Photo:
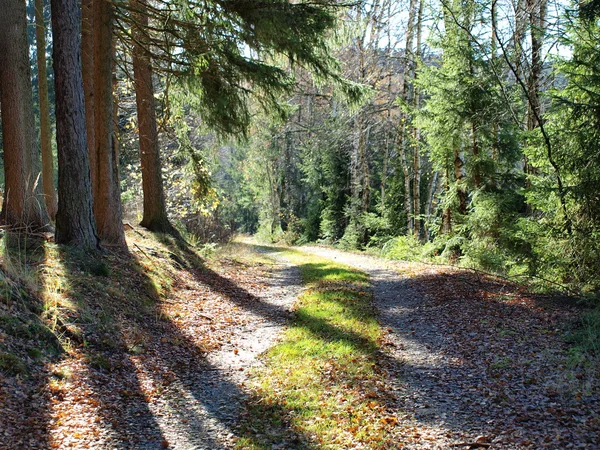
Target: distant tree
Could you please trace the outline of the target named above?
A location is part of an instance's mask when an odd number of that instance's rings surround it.
[[[50,117],[48,91],[48,85],[46,65],[46,27],[44,19],[44,5],[43,0],[35,0],[36,38],[37,69],[38,75],[39,114],[40,120],[40,138],[42,158],[42,171],[43,189],[45,197],[47,211],[51,219],[55,220],[57,209],[57,199],[56,190],[54,184],[54,169],[51,139]]]
[[[45,204],[42,187],[40,159],[36,139],[32,94],[31,73],[28,49],[27,28],[25,2],[18,0],[8,0],[2,3],[3,10],[0,16],[0,81],[5,181],[5,192],[2,213],[2,220],[7,226],[20,231],[30,231],[47,230],[51,227]]]

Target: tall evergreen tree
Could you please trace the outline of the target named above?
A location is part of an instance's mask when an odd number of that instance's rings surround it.
[[[74,245],[86,249],[95,249],[99,247],[99,241],[96,231],[93,209],[89,159],[87,146],[84,95],[81,68],[80,32],[81,28],[78,0],[52,0],[52,14],[55,79],[57,142],[59,170],[59,199],[56,223],[56,243]]]
[[[42,171],[43,189],[45,197],[47,210],[51,219],[54,220],[57,212],[57,199],[56,190],[54,184],[54,167],[51,141],[52,135],[50,125],[50,115],[47,74],[46,65],[46,27],[44,17],[44,5],[43,0],[35,0],[36,43],[39,105],[40,133],[40,137],[42,160]]]
[[[29,60],[25,3],[20,0],[9,0],[3,3],[3,11],[0,15],[0,81],[5,181],[4,203],[2,209],[2,222],[14,229],[25,231],[47,230],[50,226],[50,220],[46,210],[42,187],[40,158],[35,133],[30,61]]]

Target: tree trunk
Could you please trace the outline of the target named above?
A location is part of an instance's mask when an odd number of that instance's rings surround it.
[[[420,217],[421,209],[420,186],[421,178],[421,165],[420,144],[421,136],[420,129],[414,127],[413,132],[414,143],[413,158],[413,198],[414,234],[416,238],[420,238],[421,230],[421,221]],[[413,79],[416,78],[416,62],[421,58],[422,30],[422,21],[424,0],[419,1],[416,25],[416,33],[417,39],[415,57],[415,61],[413,64]],[[413,94],[413,105],[415,111],[420,110],[420,94],[415,86]]]
[[[452,231],[452,212],[450,207],[446,206],[443,211],[442,218],[442,229],[443,233],[447,234]],[[446,164],[444,188],[445,192],[449,192],[450,186],[450,169],[449,164]]]
[[[454,150],[454,169],[455,179],[457,186],[457,194],[459,202],[459,206],[458,210],[461,215],[465,215],[467,212],[467,195],[463,185],[463,170],[464,164],[463,159],[460,154],[459,150],[455,145]]]
[[[132,52],[139,134],[139,143],[142,177],[143,199],[143,217],[140,225],[152,231],[167,232],[172,229],[167,215],[161,170],[162,166],[160,158],[153,82],[151,60],[147,49],[144,44],[146,43],[144,28],[148,25],[148,18],[146,14],[146,0],[131,0],[130,4],[133,10],[137,12],[133,32],[135,44]]]
[[[118,162],[113,131],[113,107],[112,84],[113,55],[112,28],[113,17],[112,4],[107,0],[93,0],[93,73],[94,131],[95,158],[97,166],[96,172],[98,189],[94,194],[94,211],[99,235],[101,240],[109,245],[126,246],[125,238],[122,223],[122,215],[118,169]]]
[[[410,123],[408,115],[402,111],[400,115],[401,119],[400,128],[398,135],[398,144],[404,180],[405,195],[405,208],[407,216],[407,225],[409,234],[414,234],[414,199],[411,190],[411,186],[410,159],[408,153],[408,140]],[[416,10],[416,0],[410,0],[408,21],[406,35],[405,52],[404,56],[405,60],[402,87],[401,85],[400,97],[410,105],[411,99],[411,79],[413,75],[413,54],[414,26]]]
[[[36,36],[38,84],[40,123],[40,136],[42,159],[42,175],[43,189],[47,211],[51,219],[55,220],[57,209],[57,197],[54,182],[54,173],[50,121],[48,90],[46,63],[46,28],[44,20],[44,13],[43,0],[35,0]]]
[[[429,224],[432,214],[433,206],[433,202],[437,189],[439,175],[439,171],[434,171],[430,181],[428,190],[428,194],[426,202],[424,214],[425,214],[426,220]],[[424,231],[425,231],[425,240],[429,240],[430,234],[429,227],[426,227]]]
[[[56,112],[57,140],[59,171],[59,199],[56,223],[56,242],[62,244],[76,245],[80,248],[89,249],[100,248],[94,220],[89,160],[87,145],[84,95],[81,69],[80,26],[77,0],[52,0],[53,58],[55,73]]]
[[[25,2],[21,0],[8,0],[2,3],[3,10],[0,16],[0,80],[5,181],[5,191],[2,215],[2,221],[8,226],[18,231],[44,231],[51,228],[50,221],[46,210],[42,187],[39,155],[36,142],[28,44]]]
[[[94,198],[99,194],[98,181],[98,167],[95,144],[94,99],[94,64],[93,41],[93,0],[82,0],[81,5],[82,25],[81,40],[82,69],[84,94],[85,102],[85,110],[87,141],[87,147],[89,156],[92,190]]]

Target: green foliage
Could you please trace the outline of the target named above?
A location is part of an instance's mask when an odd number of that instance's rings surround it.
[[[406,236],[399,236],[388,241],[382,248],[382,253],[388,258],[407,261],[418,261],[422,260],[423,248],[420,242],[412,235]]]

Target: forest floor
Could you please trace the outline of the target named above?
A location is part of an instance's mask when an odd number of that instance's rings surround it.
[[[0,311],[0,449],[90,448],[177,449],[258,448],[472,448],[533,449],[600,448],[600,375],[595,364],[581,357],[564,339],[583,311],[568,299],[536,296],[502,280],[456,269],[397,262],[320,247],[284,248],[258,246],[248,241],[234,243],[209,258],[202,258],[194,249],[170,239],[135,230],[128,233],[130,253],[113,252],[96,262],[47,244],[42,255],[26,264],[32,274],[5,276]],[[345,368],[325,360],[312,343],[316,380],[314,410],[291,406],[290,398],[310,388],[306,384],[293,385],[297,372],[310,372],[291,342],[300,331],[320,343],[337,345],[335,357],[348,357]],[[310,309],[312,302],[325,298],[338,302],[340,318],[327,317],[328,310]],[[2,261],[2,274],[11,274],[8,255]],[[285,353],[287,367],[283,371],[276,358]],[[332,435],[349,436],[345,442],[329,439]],[[353,378],[339,378],[343,371],[353,372]]]

